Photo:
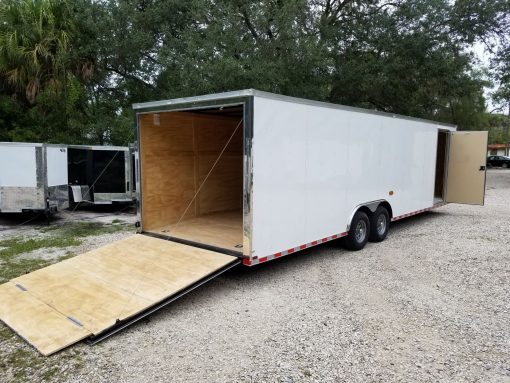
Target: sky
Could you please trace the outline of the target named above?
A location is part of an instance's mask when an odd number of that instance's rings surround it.
[[[490,64],[491,56],[490,52],[486,51],[484,44],[480,42],[476,42],[473,46],[471,50],[475,55],[478,59],[480,68],[488,68]],[[497,108],[497,105],[492,102],[490,95],[495,89],[494,87],[486,87],[484,93],[486,99],[487,107],[487,111],[492,112]]]

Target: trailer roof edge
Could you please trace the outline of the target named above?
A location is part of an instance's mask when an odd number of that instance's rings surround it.
[[[385,112],[374,110],[331,103],[288,96],[252,89],[245,89],[243,90],[233,91],[173,99],[132,104],[134,111],[143,111],[147,112],[154,108],[160,111],[166,106],[173,107],[180,105],[187,105],[197,103],[203,104],[204,103],[223,100],[236,99],[253,96],[302,104],[349,111],[360,113],[377,115],[381,116],[428,123],[456,129],[457,125],[437,121]]]
[[[125,151],[129,150],[129,146],[125,146],[105,145],[85,145],[75,144],[71,144],[69,145],[65,145],[69,148],[80,149],[101,150],[108,150],[112,151],[114,150],[121,151]]]

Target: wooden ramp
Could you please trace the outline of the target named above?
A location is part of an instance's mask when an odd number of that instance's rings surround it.
[[[0,319],[44,355],[49,355],[90,336],[98,335],[120,322],[133,317],[191,286],[230,264],[237,263],[239,258],[143,235],[134,235],[127,238],[14,279],[0,286]]]

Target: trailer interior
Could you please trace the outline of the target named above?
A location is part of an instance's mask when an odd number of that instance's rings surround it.
[[[447,164],[448,135],[448,131],[443,131],[439,130],[438,133],[436,160],[435,184],[434,191],[434,204],[444,202],[445,198],[445,183]]]
[[[229,253],[242,254],[243,236],[243,106],[228,107],[187,111],[176,111],[141,114],[139,118],[139,131],[141,186],[141,223],[143,232],[198,245],[203,245]]]
[[[81,185],[86,187],[90,192],[83,193],[83,199],[95,202],[94,194],[103,193],[126,193],[125,165],[125,152],[117,150],[96,150],[86,147],[68,147],[68,177],[70,185]],[[70,193],[71,199],[74,195]]]

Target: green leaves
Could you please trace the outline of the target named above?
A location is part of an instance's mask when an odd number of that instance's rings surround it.
[[[70,42],[73,26],[66,2],[57,0],[25,0],[21,1],[9,0],[4,2],[0,8],[0,68],[0,72],[4,75],[14,92],[24,97],[29,104],[35,104],[37,95],[41,88],[48,87],[58,90],[62,88],[63,80],[68,74],[70,64],[67,59],[70,48]]]
[[[251,88],[455,123],[462,129],[480,129],[487,125],[483,90],[490,76],[499,84],[498,96],[504,103],[510,99],[508,46],[509,0],[267,0],[255,2],[246,0],[103,0],[5,0],[0,6],[0,93],[9,101],[0,103],[8,112],[0,131],[0,136],[13,138],[28,137],[61,142],[126,144],[133,136],[131,103],[247,88]],[[474,41],[499,51],[489,76],[478,68],[470,49]]]

